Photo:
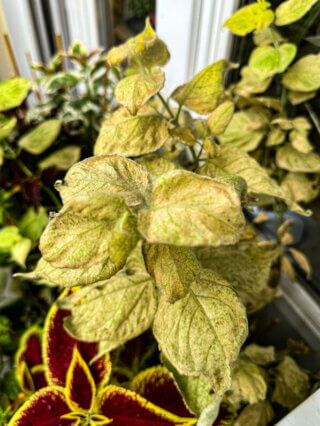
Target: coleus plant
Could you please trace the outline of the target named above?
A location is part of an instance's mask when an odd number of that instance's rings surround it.
[[[253,32],[253,41],[255,46],[250,55],[248,64],[241,68],[241,80],[230,86],[229,95],[238,108],[225,133],[218,138],[224,149],[240,149],[259,162],[270,177],[277,181],[284,193],[295,202],[309,203],[319,195],[319,187],[320,157],[310,135],[313,129],[319,132],[319,120],[309,101],[316,97],[320,84],[319,74],[320,58],[317,49],[315,54],[310,54],[310,47],[305,55],[299,45],[305,31],[291,32],[292,42],[284,37],[292,25],[309,13],[310,19],[299,26],[308,28],[319,11],[319,4],[315,6],[318,0],[288,0],[281,3],[274,12],[270,8],[270,3],[261,0],[237,11],[225,24],[235,35],[244,36]],[[318,10],[311,9],[313,5]]]
[[[41,259],[33,272],[20,275],[56,286],[81,288],[59,302],[59,307],[73,312],[64,321],[65,328],[73,338],[98,344],[98,355],[104,355],[152,327],[165,364],[185,385],[180,390],[190,410],[199,417],[199,424],[211,425],[216,418],[223,395],[231,387],[231,369],[247,336],[247,317],[244,303],[249,307],[261,305],[275,296],[274,290],[267,285],[273,260],[280,254],[278,248],[261,241],[251,227],[246,225],[243,207],[280,199],[294,210],[305,213],[299,205],[293,202],[258,163],[244,151],[217,143],[215,137],[223,134],[232,118],[234,106],[224,88],[224,76],[231,65],[226,59],[211,64],[187,83],[177,88],[167,103],[159,92],[164,84],[164,73],[161,69],[169,59],[168,49],[147,22],[145,30],[125,44],[112,49],[107,57],[110,66],[117,66],[126,60],[129,66],[126,77],[119,82],[115,90],[116,99],[121,106],[103,123],[94,150],[95,156],[73,165],[64,179],[56,184],[64,204],[60,212],[53,215],[40,240]],[[197,392],[190,389],[210,390],[210,400],[196,409]],[[187,109],[209,117],[202,119],[194,119]],[[174,100],[179,108],[171,107]],[[152,98],[156,94],[160,102]]]

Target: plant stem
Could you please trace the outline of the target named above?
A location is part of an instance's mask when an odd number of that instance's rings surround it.
[[[305,106],[319,134],[320,134],[320,123],[319,119],[316,114],[309,102],[305,102]]]
[[[22,171],[29,177],[31,177],[33,174],[29,169],[22,161],[21,159],[17,159],[17,162]]]
[[[50,198],[54,204],[54,205],[59,211],[62,206],[61,202],[59,200],[53,191],[48,186],[43,183],[42,184],[42,188],[47,194]]]
[[[198,166],[198,158],[193,147],[191,145],[189,148],[192,154],[194,165],[194,170],[196,170]]]
[[[157,95],[162,103],[166,110],[169,114],[172,119],[174,119],[174,116],[168,104],[165,100],[160,93],[157,93]]]
[[[174,122],[178,124],[178,120],[182,109],[182,104],[179,104],[179,106],[176,116],[174,120]]]

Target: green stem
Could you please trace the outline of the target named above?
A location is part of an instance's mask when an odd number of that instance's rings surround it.
[[[286,116],[286,112],[287,94],[287,90],[282,84],[281,89],[281,116]]]
[[[308,112],[319,134],[320,134],[320,123],[319,119],[309,102],[305,102],[305,105]]]
[[[174,116],[168,104],[165,100],[160,93],[157,93],[157,95],[162,103],[166,110],[169,114],[172,119],[174,119]]]
[[[189,148],[192,154],[194,165],[194,170],[196,170],[198,166],[198,159],[194,149],[191,145]]]
[[[59,211],[62,206],[61,202],[59,200],[55,194],[48,186],[43,183],[42,184],[42,188],[47,194],[50,198],[54,204],[54,205]]]
[[[178,124],[179,117],[182,109],[182,104],[179,104],[179,106],[176,116],[174,120],[175,123]]]
[[[21,159],[17,159],[17,162],[22,171],[29,177],[33,176],[33,174],[29,169],[22,161]]]

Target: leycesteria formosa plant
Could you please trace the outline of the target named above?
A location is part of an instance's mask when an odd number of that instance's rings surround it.
[[[251,227],[246,224],[243,207],[281,199],[293,210],[304,213],[303,209],[291,200],[258,163],[245,152],[233,147],[218,144],[216,137],[224,133],[233,115],[234,105],[224,87],[225,73],[233,66],[227,60],[221,60],[208,66],[187,83],[178,87],[167,102],[160,93],[166,78],[161,68],[170,59],[168,50],[147,22],[145,30],[125,44],[112,49],[107,56],[110,66],[120,66],[125,60],[128,65],[126,76],[118,84],[114,93],[120,106],[102,125],[94,150],[94,156],[76,164],[70,169],[64,180],[55,184],[65,205],[51,219],[41,238],[40,247],[43,256],[34,271],[23,276],[55,286],[80,288],[59,302],[60,309],[69,309],[72,313],[62,321],[68,333],[75,339],[97,345],[96,358],[108,353],[151,327],[160,349],[163,362],[181,384],[179,388],[189,409],[198,419],[198,425],[211,425],[217,417],[222,397],[231,388],[231,369],[248,334],[246,307],[251,310],[274,297],[275,290],[268,286],[271,264],[279,254],[279,248],[263,243]],[[94,386],[83,363],[76,353],[71,364],[71,371],[77,366],[87,380],[87,389],[92,398]],[[61,405],[64,411],[75,405],[70,389]],[[104,399],[98,396],[95,414],[110,416],[104,409]],[[75,390],[82,394],[81,384],[73,381],[71,372],[66,387],[78,386]],[[114,394],[112,389],[106,393],[106,401]],[[192,112],[203,115],[201,119],[193,117]],[[56,398],[62,398],[57,390]],[[35,403],[33,399],[26,408]]]

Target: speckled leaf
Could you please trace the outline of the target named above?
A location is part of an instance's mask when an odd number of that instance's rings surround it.
[[[57,138],[60,132],[61,126],[61,121],[57,119],[49,119],[36,126],[36,127],[26,134],[19,139],[18,144],[21,148],[34,155],[38,155],[42,153],[50,147]]]
[[[178,142],[179,142],[188,146],[192,146],[197,142],[191,131],[187,128],[183,127],[175,127],[177,128],[170,129],[169,132],[171,137]]]
[[[261,291],[257,293],[238,292],[242,302],[245,306],[248,314],[251,314],[256,312],[262,308],[269,303],[273,301],[281,295],[279,289],[267,286]]]
[[[126,77],[119,82],[115,90],[115,94],[117,102],[125,106],[133,116],[153,95],[154,95],[161,90],[164,84],[165,78],[164,72],[158,69],[149,74],[143,73],[142,72]]]
[[[150,156],[145,156],[138,160],[138,163],[144,167],[149,173],[155,177],[159,177],[168,172],[176,169],[177,165],[172,161],[163,157],[161,157],[154,155],[148,155]]]
[[[210,65],[201,71],[187,83],[175,89],[171,96],[175,101],[200,114],[207,114],[213,111],[217,106],[223,94],[224,89],[223,85],[224,75],[227,64],[226,60],[221,60]]]
[[[237,405],[241,403],[247,403],[252,404],[257,402],[266,398],[267,386],[263,376],[263,371],[259,367],[252,363],[241,361],[239,361],[232,371],[232,383],[231,388],[228,392],[228,398],[232,404]]]
[[[154,333],[164,354],[180,373],[190,376],[198,376],[202,374],[209,378],[216,392],[221,395],[231,386],[230,368],[229,364],[237,358],[239,350],[247,335],[247,321],[245,311],[234,290],[219,276],[209,271],[203,271],[198,276],[196,280],[191,284],[187,295],[173,304],[168,303],[163,296],[160,300],[159,307],[154,320]]]
[[[218,136],[224,133],[226,129],[232,118],[234,110],[234,106],[233,102],[229,101],[225,101],[214,110],[210,115],[208,119],[208,127],[212,135]]]
[[[292,358],[287,355],[282,362],[277,366],[276,371],[275,389],[272,396],[272,400],[282,405],[290,410],[294,409],[297,405],[306,399],[310,391],[310,386],[308,377],[306,373],[304,373]]]
[[[290,24],[302,18],[318,0],[287,0],[278,6],[275,12],[276,19],[275,23],[277,26],[281,26]]]
[[[40,249],[45,260],[55,267],[66,268],[88,267],[106,262],[109,258],[116,263],[124,263],[129,253],[136,245],[138,238],[135,228],[135,218],[128,210],[122,198],[115,195],[105,195],[100,193],[90,197],[79,197],[66,204],[60,212],[52,219],[42,235],[40,242]],[[122,236],[122,246],[119,245],[119,231]]]
[[[265,346],[267,347],[260,346],[254,343],[249,345],[242,351],[241,356],[246,356],[244,357],[255,364],[262,365],[267,365],[275,361],[275,348],[272,346]]]
[[[276,146],[281,144],[285,141],[286,133],[279,127],[276,126],[272,128],[268,134],[268,136],[266,142],[266,146]]]
[[[158,115],[155,115],[155,111],[149,106],[145,105],[138,111],[137,115],[133,116],[123,107],[114,112],[102,125],[94,150],[95,155],[116,154],[127,156],[137,156],[155,151],[162,146],[169,136],[168,131],[168,124],[166,120]]]
[[[291,146],[291,144],[287,144],[277,150],[276,157],[276,162],[277,166],[285,170],[293,172],[318,173],[320,172],[320,156],[316,153],[312,152],[305,154],[298,151]]]
[[[129,340],[139,335],[149,328],[153,320],[157,305],[155,288],[150,276],[146,274],[137,274],[132,276],[118,275],[111,278],[101,290],[97,289],[93,289],[90,294],[82,301],[81,305],[73,307],[71,316],[66,319],[65,325],[69,333],[77,339],[93,342],[96,341],[103,341],[103,345],[104,351],[108,352]]]
[[[17,121],[16,117],[7,118],[4,114],[0,114],[0,140],[3,139],[9,135],[16,125]]]
[[[234,426],[268,426],[274,417],[274,413],[273,409],[271,405],[268,401],[261,401],[251,405],[247,405],[241,412],[234,424]]]
[[[149,198],[149,194],[151,184],[151,180],[147,172],[139,165],[133,161],[116,155],[110,156],[101,156],[88,158],[74,165],[67,174],[64,181],[55,185],[65,203],[81,195],[86,196],[101,192],[108,194],[117,194],[124,198],[127,205],[132,208],[137,208],[146,205]]]
[[[254,30],[258,30],[258,32],[269,26],[273,20],[274,16],[273,12],[269,9],[270,3],[265,1],[261,1],[244,7],[240,9],[230,18],[225,22],[224,26],[228,27],[230,31],[237,35],[243,36],[253,31]]]
[[[46,169],[50,167],[54,167],[59,170],[67,170],[75,163],[80,160],[81,149],[79,146],[71,145],[56,151],[48,156],[43,160],[39,162],[40,169]]]
[[[222,145],[230,145],[234,147],[240,148],[248,152],[256,149],[267,132],[267,127],[270,117],[269,111],[263,108],[257,107],[253,107],[243,111],[241,111],[234,114],[224,134],[218,138]]]
[[[232,244],[238,241],[241,232],[244,226],[244,221],[239,196],[236,190],[229,185],[185,171],[177,170],[168,173],[159,178],[154,185],[151,204],[149,210],[140,210],[138,218],[138,229],[148,242],[189,246]]]
[[[310,152],[314,149],[312,144],[308,139],[308,132],[304,130],[300,130],[300,131],[296,130],[292,130],[290,133],[289,138],[292,145],[296,150],[302,153],[308,154]]]
[[[143,250],[146,267],[149,273],[154,279],[156,284],[162,291],[167,301],[172,303],[184,297],[188,290],[189,285],[195,278],[196,274],[200,272],[200,267],[192,251],[186,248],[166,245],[151,244],[145,243],[143,246]]]
[[[320,63],[320,55],[314,55],[310,54],[303,57],[293,64],[289,69],[284,75],[282,81],[284,86],[291,90],[303,92],[311,92],[320,88],[320,75],[319,71]]]
[[[319,176],[309,176],[305,173],[301,173],[289,172],[282,181],[281,186],[286,192],[288,197],[297,202],[301,202],[308,203],[315,199],[319,195],[320,187]]]
[[[26,78],[17,77],[1,82],[0,85],[0,111],[6,111],[18,107],[24,100],[27,96],[31,85],[31,81]]]

